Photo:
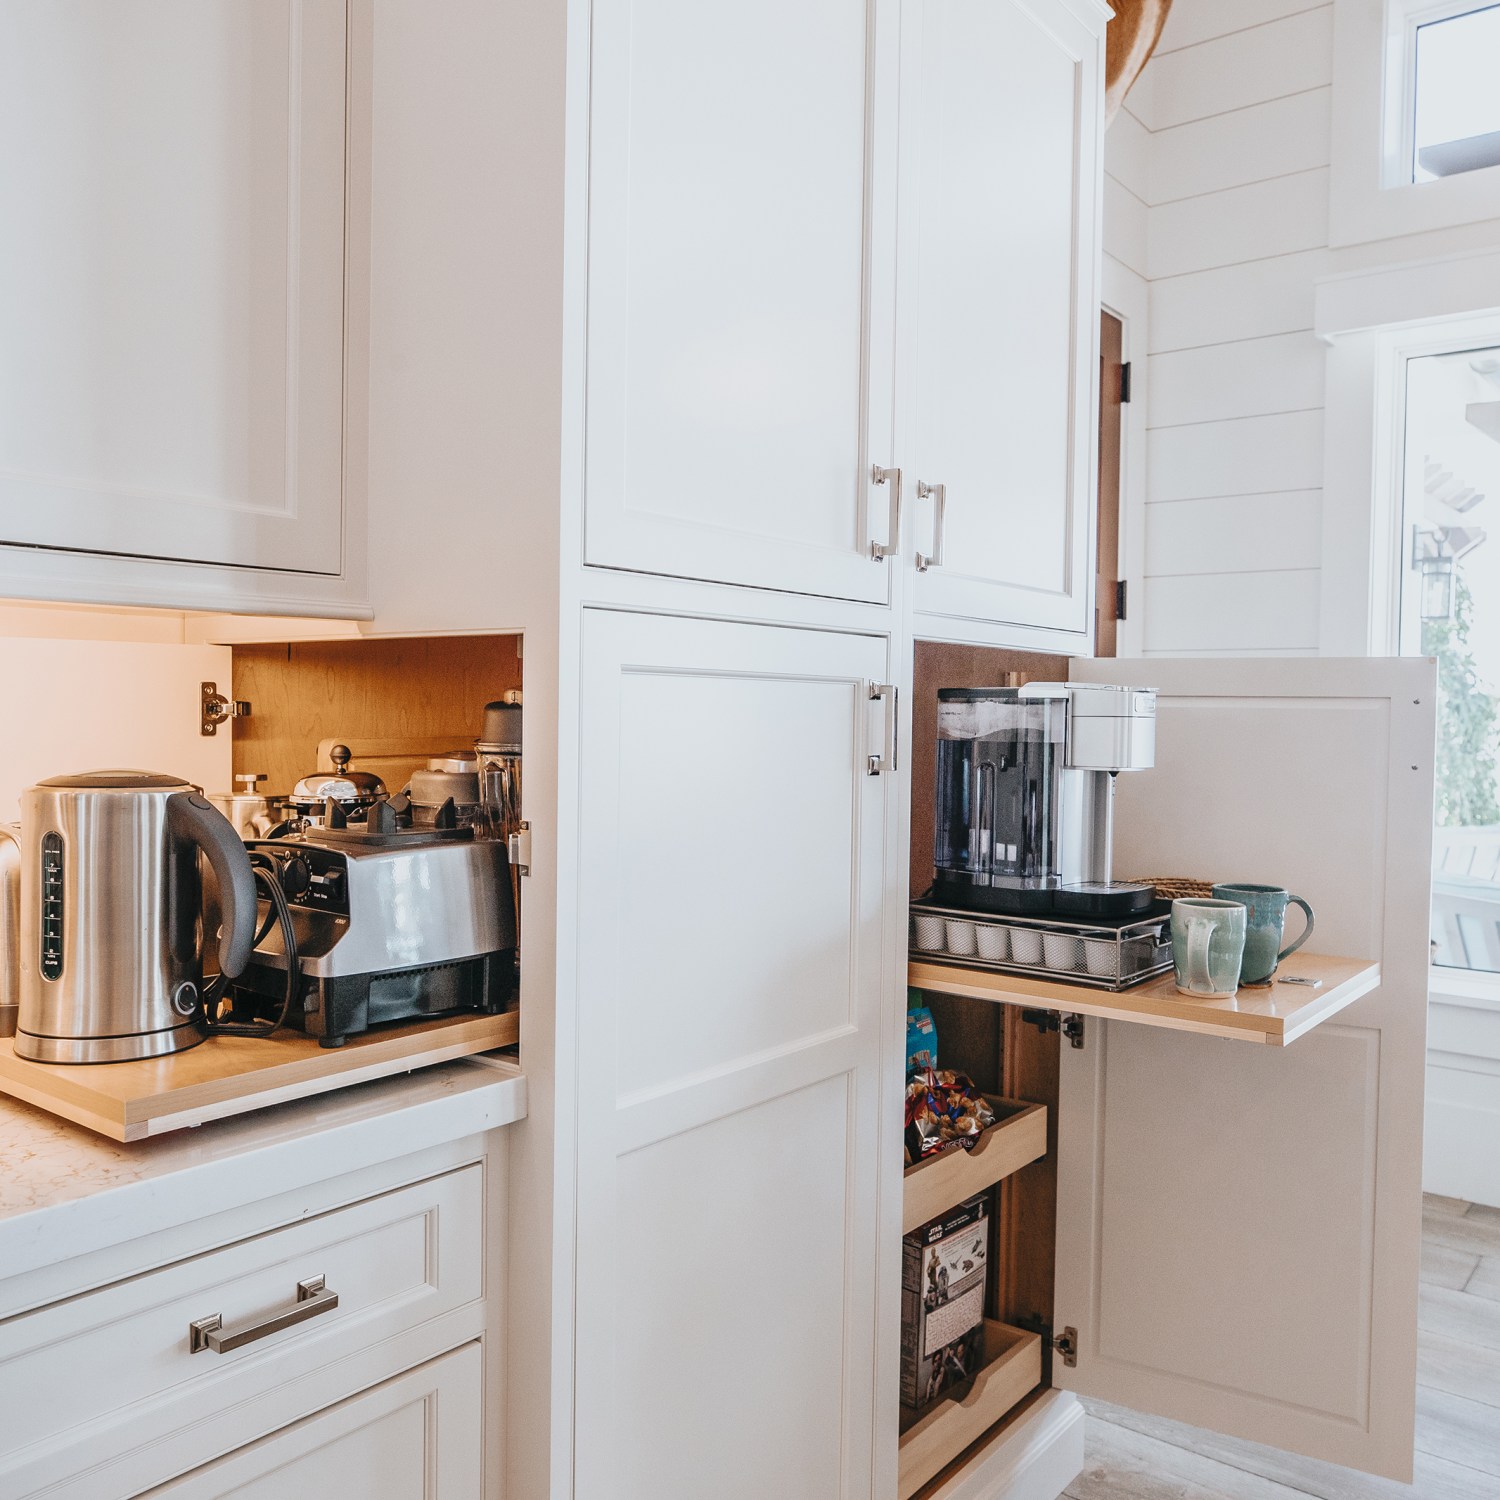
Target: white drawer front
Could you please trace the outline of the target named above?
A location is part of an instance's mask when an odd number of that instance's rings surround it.
[[[253,1237],[0,1323],[0,1493],[20,1493],[58,1471],[59,1459],[74,1444],[115,1454],[213,1414],[482,1297],[483,1181],[476,1164]],[[296,1305],[298,1283],[319,1276],[339,1300],[301,1323],[253,1339],[227,1352],[191,1349],[190,1324],[218,1313],[224,1334],[231,1337]]]
[[[342,1495],[367,1500],[479,1500],[483,1492],[483,1378],[481,1348],[475,1342],[297,1423],[143,1496],[139,1500],[273,1500]]]

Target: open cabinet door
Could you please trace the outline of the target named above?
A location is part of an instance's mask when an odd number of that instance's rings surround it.
[[[1054,1383],[1082,1394],[1408,1482],[1412,1474],[1436,670],[1425,660],[1076,661],[1073,678],[1154,686],[1159,693],[1156,769],[1117,778],[1115,874],[1275,882],[1310,900],[1318,917],[1311,950],[1380,960],[1379,988],[1282,1050],[1117,1021],[1087,1021],[1083,1048],[1062,1047],[1055,1329],[1076,1329],[1076,1367],[1054,1358]]]
[[[19,793],[42,778],[114,767],[141,769],[178,775],[213,793],[231,789],[232,736],[226,725],[211,737],[200,732],[201,683],[214,681],[223,695],[230,696],[232,652],[226,647],[147,642],[0,637],[0,702],[6,703],[8,732],[0,736],[0,822],[17,819]]]

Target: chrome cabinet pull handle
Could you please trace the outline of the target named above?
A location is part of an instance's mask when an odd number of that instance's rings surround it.
[[[918,499],[932,498],[934,502],[933,547],[931,556],[918,552],[915,556],[917,571],[925,572],[930,566],[943,566],[946,511],[946,487],[945,483],[929,484],[918,479],[916,491]]]
[[[871,682],[868,693],[870,701],[880,701],[884,703],[890,750],[889,769],[893,772],[899,770],[899,689],[897,685]],[[886,766],[881,753],[868,754],[866,768],[869,775],[881,775]]]
[[[883,544],[874,541],[870,542],[870,557],[878,563],[888,557],[898,555],[900,543],[902,476],[900,468],[886,468],[876,465],[871,468],[871,482],[877,486],[891,485],[887,543]]]
[[[190,1354],[207,1350],[223,1354],[333,1310],[339,1304],[338,1292],[326,1289],[324,1277],[319,1275],[297,1282],[296,1304],[261,1320],[230,1331],[224,1330],[220,1313],[190,1322]]]

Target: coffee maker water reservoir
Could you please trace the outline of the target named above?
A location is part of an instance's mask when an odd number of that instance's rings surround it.
[[[1150,690],[1104,685],[1037,682],[1020,688],[944,689],[938,695],[936,815],[932,899],[940,904],[1001,913],[1126,919],[1151,909],[1152,887],[1118,883],[1112,880],[1114,778],[1117,772],[1150,768],[1154,763],[1156,694]]]

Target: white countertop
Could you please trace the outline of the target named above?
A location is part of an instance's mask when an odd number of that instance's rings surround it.
[[[131,1144],[118,1144],[30,1106],[0,1095],[0,1279],[141,1235],[189,1217],[203,1217],[244,1201],[244,1173],[223,1170],[235,1162],[276,1183],[324,1178],[518,1121],[526,1112],[526,1079],[515,1065],[497,1058],[475,1056]]]

